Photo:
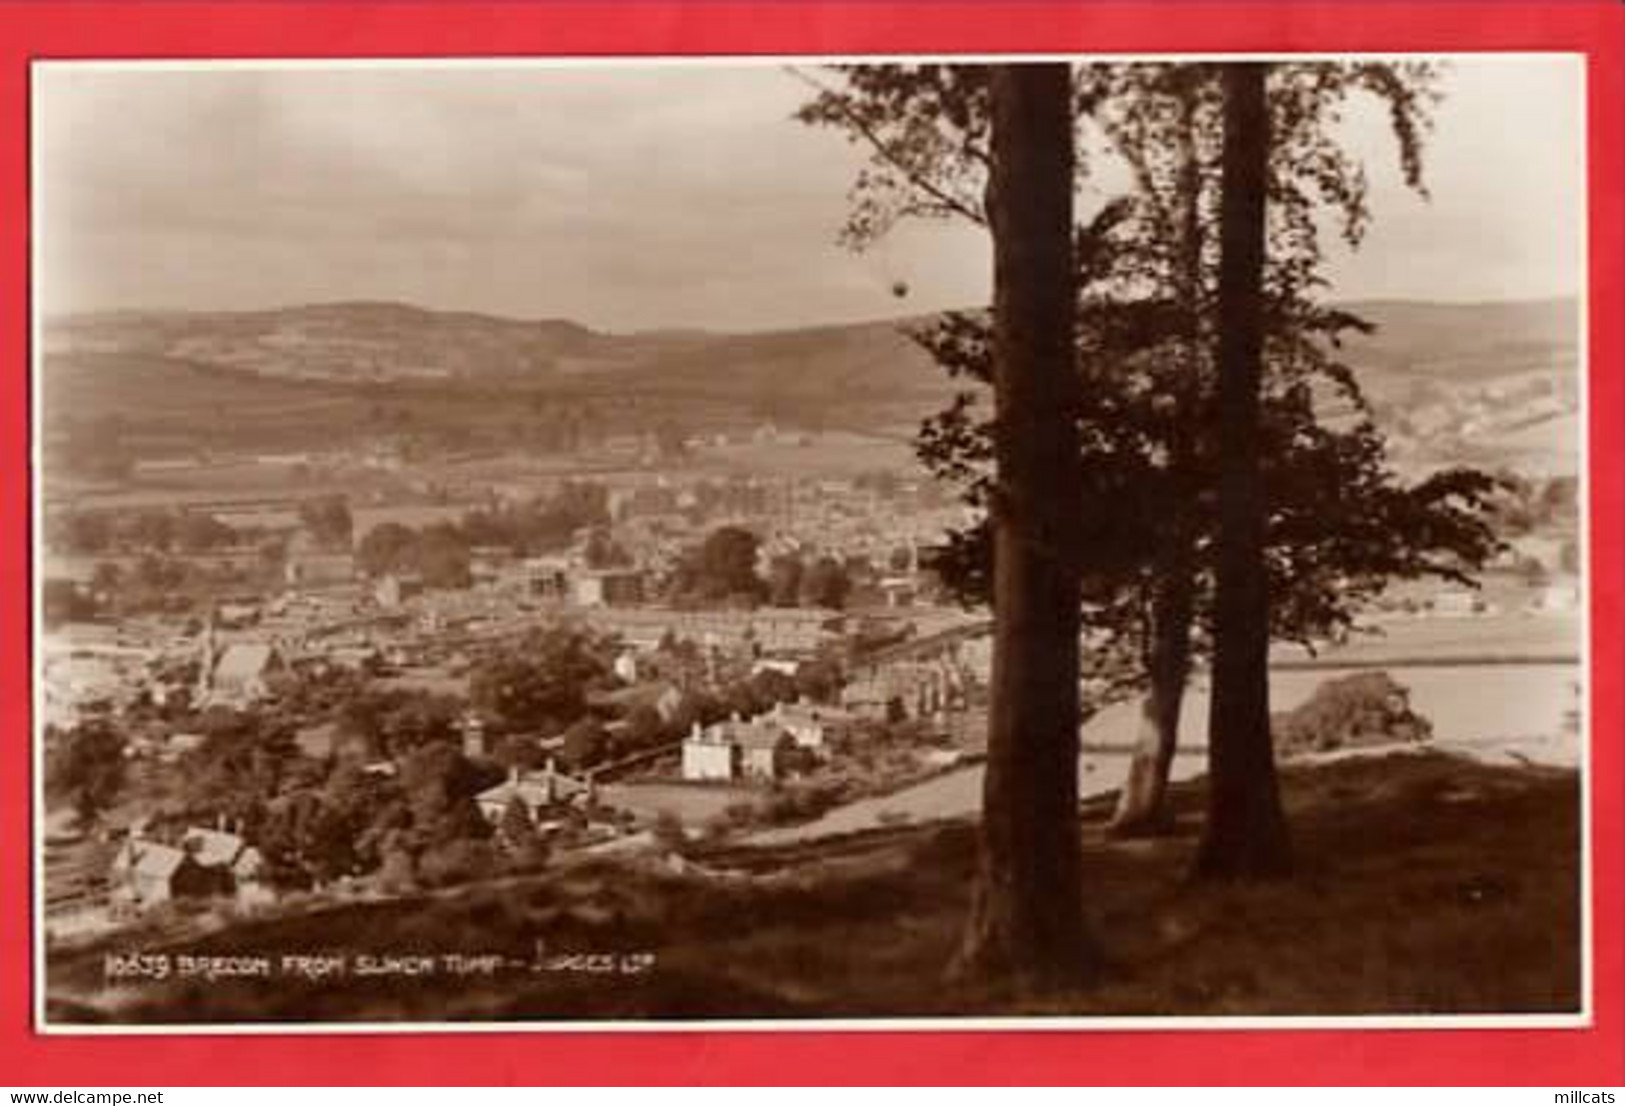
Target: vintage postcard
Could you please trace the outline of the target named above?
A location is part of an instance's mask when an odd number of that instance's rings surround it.
[[[1100,54],[709,58],[36,59],[29,68],[34,489],[35,1016],[45,1033],[302,1032],[661,1027],[1582,1027],[1590,1022],[1586,60],[1580,53]]]

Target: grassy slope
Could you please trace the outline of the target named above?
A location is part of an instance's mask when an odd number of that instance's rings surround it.
[[[659,965],[647,975],[623,977],[517,973],[482,982],[448,975],[391,983],[170,985],[125,993],[116,1018],[140,1021],[491,1019],[1003,1013],[1134,1014],[1346,1014],[1574,1010],[1578,1001],[1578,798],[1573,773],[1481,765],[1432,753],[1292,768],[1284,779],[1303,869],[1294,884],[1255,888],[1193,888],[1181,882],[1199,823],[1200,786],[1179,789],[1181,834],[1164,842],[1105,845],[1098,836],[1104,806],[1085,814],[1090,907],[1113,959],[1106,979],[1092,991],[1037,1001],[941,982],[966,903],[973,862],[967,826],[921,827],[751,859],[757,878],[719,880],[597,863],[536,879],[235,927],[183,950],[205,954],[300,951],[525,953],[540,936],[552,951],[656,951]],[[114,1005],[96,991],[102,949],[54,956],[50,964],[54,1018],[92,1018],[98,1014],[66,996]]]

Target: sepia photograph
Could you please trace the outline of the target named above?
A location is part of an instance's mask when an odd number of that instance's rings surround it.
[[[44,1033],[750,1028],[1583,1027],[1592,1013],[1588,879],[1586,61],[1579,53],[177,60],[35,60],[31,66],[35,1018]]]

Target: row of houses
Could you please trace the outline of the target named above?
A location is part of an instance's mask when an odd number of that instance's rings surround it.
[[[857,673],[841,692],[841,705],[856,715],[872,721],[937,718],[951,711],[962,710],[968,705],[976,676],[965,662],[945,657],[928,660],[901,659],[871,666]]]
[[[845,619],[827,611],[792,608],[760,608],[753,610],[646,608],[606,608],[583,612],[582,618],[597,631],[618,636],[634,648],[650,650],[668,638],[691,642],[708,648],[731,649],[747,648],[762,654],[808,655],[840,637]]]

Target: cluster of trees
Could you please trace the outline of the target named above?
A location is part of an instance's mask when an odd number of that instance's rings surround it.
[[[80,825],[85,828],[93,826],[121,794],[128,777],[123,738],[111,722],[104,718],[91,718],[61,733],[53,732],[47,735],[47,794],[71,806]]]
[[[507,546],[524,555],[544,554],[567,548],[578,532],[585,529],[607,527],[611,522],[608,490],[603,484],[592,481],[566,481],[551,496],[540,496],[527,503],[471,511],[464,516],[459,527],[462,536],[470,546]]]
[[[298,514],[301,524],[320,548],[349,550],[352,546],[354,533],[354,520],[346,498],[342,495],[332,494],[304,501],[299,505]]]
[[[448,882],[481,874],[497,861],[490,828],[473,797],[501,780],[501,770],[466,759],[449,705],[424,696],[407,696],[365,723],[349,717],[341,725],[372,724],[372,740],[389,751],[394,774],[368,771],[362,757],[338,756],[318,760],[301,754],[288,721],[268,714],[215,713],[208,719],[204,743],[184,763],[185,799],[165,810],[155,824],[160,832],[220,817],[262,850],[274,882],[286,888],[315,887],[344,876],[381,872],[394,882]]]
[[[369,688],[341,679],[289,690],[274,709],[240,712],[214,706],[180,721],[205,737],[163,781],[164,798],[152,813],[147,832],[158,840],[177,840],[188,826],[224,824],[257,846],[268,861],[271,882],[286,889],[310,888],[344,876],[382,873],[396,884],[449,882],[483,875],[499,864],[532,864],[546,852],[533,836],[500,847],[473,797],[502,780],[503,767],[463,756],[459,701],[422,692]],[[96,718],[50,736],[47,786],[53,797],[70,804],[83,825],[94,825],[133,783],[122,731],[142,724],[133,716],[118,720]],[[319,718],[331,720],[338,734],[333,752],[321,758],[304,754],[295,738],[300,727]],[[380,764],[392,765],[392,773],[374,770]]]
[[[1355,673],[1322,683],[1308,699],[1290,711],[1276,713],[1273,726],[1281,752],[1328,751],[1366,744],[1427,740],[1432,731],[1431,723],[1411,709],[1408,690],[1384,671]]]
[[[612,671],[613,654],[607,644],[586,632],[568,627],[553,627],[532,631],[519,644],[482,660],[470,683],[470,706],[493,723],[493,734],[516,732],[552,736],[576,724],[588,714],[588,697],[592,692],[611,689],[617,683]]]
[[[92,556],[114,552],[201,554],[215,551],[241,544],[242,535],[206,512],[171,509],[141,509],[126,511],[84,510],[67,512],[47,517],[45,534],[46,544],[52,551],[69,555]]]
[[[853,587],[852,575],[842,561],[828,554],[809,560],[792,553],[775,556],[770,562],[767,580],[767,601],[775,607],[816,607],[834,610],[844,610]]]
[[[194,560],[148,554],[124,564],[111,560],[98,563],[88,583],[58,578],[45,581],[41,596],[41,615],[47,627],[105,617],[124,617],[155,612],[184,613],[198,609],[210,594],[226,590],[262,586],[278,572],[275,562],[265,557],[248,562],[205,563]]]
[[[949,408],[922,426],[918,451],[928,467],[984,512],[984,523],[956,536],[936,568],[968,599],[993,605],[996,655],[978,887],[959,966],[1041,984],[1086,977],[1099,961],[1082,921],[1076,778],[1080,632],[1121,658],[1124,686],[1145,688],[1144,733],[1117,822],[1125,833],[1158,828],[1185,685],[1195,661],[1211,655],[1210,808],[1196,873],[1213,879],[1284,876],[1292,864],[1273,768],[1266,665],[1269,639],[1315,640],[1345,633],[1357,609],[1394,578],[1433,574],[1467,583],[1498,546],[1488,514],[1497,483],[1484,473],[1453,469],[1407,484],[1387,465],[1383,441],[1353,372],[1336,357],[1339,337],[1369,324],[1323,302],[1322,229],[1357,246],[1369,221],[1364,166],[1336,141],[1333,122],[1351,96],[1369,94],[1388,111],[1406,181],[1421,191],[1422,146],[1437,88],[1428,63],[1307,63],[845,66],[800,111],[803,123],[834,128],[869,150],[843,236],[862,249],[905,218],[962,219],[987,229],[995,247],[992,313],[951,313],[917,330],[916,339],[964,387]],[[1130,186],[1084,218],[1075,208],[1078,175],[1107,158],[1125,171]]]
[[[759,540],[750,530],[735,526],[723,526],[713,531],[698,545],[688,550],[672,573],[669,583],[669,591],[673,598],[713,604],[729,603],[753,607],[767,599],[767,584],[757,572]]]
[[[464,532],[452,523],[436,523],[417,529],[395,521],[388,521],[371,528],[356,547],[357,565],[369,576],[378,577],[388,574],[418,576],[428,588],[467,588],[472,582],[470,547]]]
[[[356,547],[359,567],[370,576],[410,574],[420,577],[428,587],[463,588],[471,585],[471,551],[478,546],[502,546],[522,555],[534,555],[566,549],[585,531],[584,553],[589,567],[604,568],[632,564],[632,557],[610,537],[607,488],[594,481],[569,481],[550,496],[538,498],[526,504],[471,510],[458,522],[439,522],[416,528],[392,520],[371,528]]]
[[[187,826],[225,823],[261,849],[275,884],[289,889],[319,886],[341,877],[374,873],[394,886],[473,879],[504,866],[533,866],[548,852],[522,804],[490,826],[473,799],[502,780],[510,768],[539,769],[544,755],[531,736],[564,734],[563,765],[576,771],[679,740],[694,723],[709,724],[735,713],[750,716],[801,696],[827,699],[839,686],[839,671],[831,662],[809,665],[794,678],[775,671],[736,672],[719,685],[690,685],[677,712],[668,718],[643,702],[626,711],[594,705],[595,694],[616,689],[613,644],[571,627],[543,629],[480,665],[467,704],[453,696],[374,686],[340,669],[325,676],[290,674],[278,681],[275,703],[246,713],[219,707],[171,718],[139,710],[119,720],[96,718],[49,736],[48,789],[88,826],[100,819],[131,783],[123,732],[150,724],[165,732],[178,728],[200,731],[205,739],[165,780],[170,794],[151,819],[150,832],[160,839],[177,839]],[[685,680],[712,669],[693,644],[669,641],[657,649],[653,662],[669,678]],[[486,719],[492,755],[471,759],[463,750],[468,705]],[[301,727],[323,722],[332,726],[332,749],[324,756],[306,755],[296,739]]]
[[[546,759],[533,738],[563,736],[560,761],[575,771],[676,742],[697,722],[704,726],[736,714],[746,718],[802,696],[825,701],[839,686],[839,673],[829,662],[806,665],[794,677],[769,669],[754,673],[712,665],[693,642],[664,641],[649,662],[655,677],[682,689],[681,703],[668,717],[647,701],[626,708],[605,705],[604,695],[623,687],[612,671],[615,649],[610,643],[574,628],[555,627],[532,632],[520,643],[482,661],[470,685],[470,705],[486,724],[496,760],[506,767],[537,768]]]
[[[751,531],[735,526],[723,526],[711,532],[702,543],[688,551],[672,574],[668,589],[672,598],[679,602],[756,606],[764,603],[779,607],[817,607],[834,610],[844,609],[853,588],[852,575],[846,563],[828,554],[807,560],[793,553],[780,554],[771,559],[766,576],[759,573],[760,541]]]
[[[395,885],[453,882],[486,874],[500,864],[532,864],[545,852],[533,835],[518,848],[499,845],[473,797],[502,780],[502,767],[462,755],[459,703],[452,698],[417,692],[346,687],[327,713],[339,735],[333,754],[321,758],[304,754],[294,738],[300,724],[312,720],[291,709],[242,713],[213,707],[190,721],[206,735],[203,745],[186,756],[175,775],[179,793],[158,807],[148,831],[159,839],[178,838],[187,826],[225,824],[256,845],[267,860],[271,882],[287,890],[316,887],[341,877],[378,873]],[[102,729],[72,730],[51,764],[61,787],[77,780],[79,802],[109,803],[108,784],[85,767],[105,763],[121,767],[123,758],[106,759]],[[375,770],[378,764],[392,765],[392,773]]]

